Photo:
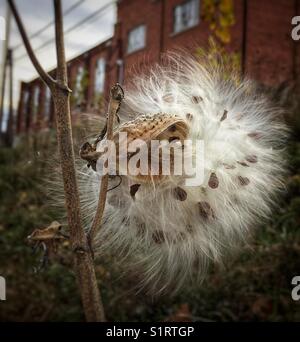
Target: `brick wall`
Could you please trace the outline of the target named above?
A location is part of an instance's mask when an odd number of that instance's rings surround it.
[[[295,0],[275,0],[271,1],[265,0],[248,0],[248,5],[246,47],[246,70],[250,77],[269,85],[279,84],[288,81],[292,81],[295,76],[295,68],[296,68],[294,55],[295,51],[295,44],[299,46],[300,42],[294,42],[291,38],[291,18],[296,15]]]
[[[173,15],[175,6],[183,3],[187,0],[118,0],[117,20],[114,36],[109,40],[84,53],[68,62],[68,68],[70,87],[74,86],[79,65],[83,65],[87,68],[89,75],[89,80],[84,107],[78,109],[93,112],[98,112],[93,103],[96,65],[98,58],[103,57],[107,61],[106,67],[104,99],[108,98],[110,86],[117,81],[126,83],[135,74],[139,74],[147,69],[151,65],[160,60],[162,53],[171,50],[184,48],[194,54],[196,47],[206,47],[211,34],[208,25],[203,19],[203,2],[199,0],[199,23],[193,27],[179,33],[173,34]],[[284,82],[292,82],[299,79],[300,65],[300,41],[295,42],[291,38],[291,18],[296,15],[300,15],[300,0],[234,0],[235,23],[231,30],[231,41],[227,46],[227,50],[238,52],[241,56],[243,71],[252,78],[267,85],[278,85]],[[20,95],[18,119],[18,131],[20,132],[26,128],[33,129],[47,126],[47,124],[36,125],[31,121],[32,101],[33,97],[31,92],[28,104],[23,104],[24,100]],[[129,32],[140,25],[146,25],[146,43],[144,48],[131,53],[127,52]],[[21,86],[21,95],[25,89],[34,90],[34,85],[39,84],[44,89],[41,80],[37,79]],[[43,91],[40,102],[39,118],[42,123],[43,111]],[[48,126],[53,122],[53,117],[51,117]]]

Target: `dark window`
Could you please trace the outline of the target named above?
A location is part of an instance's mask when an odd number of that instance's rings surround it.
[[[46,87],[45,92],[45,120],[48,121],[49,121],[51,114],[51,106],[52,98],[51,93],[49,87]]]
[[[128,39],[127,52],[130,53],[141,49],[145,47],[146,43],[146,27],[145,25],[141,25],[131,30],[128,35]]]
[[[101,94],[104,92],[105,76],[105,59],[103,58],[99,58],[97,61],[95,73],[95,83],[94,90],[96,94]]]
[[[174,21],[173,32],[176,33],[183,31],[198,24],[199,22],[199,0],[190,0],[176,6],[174,9]]]
[[[40,88],[39,86],[35,86],[34,88],[33,97],[33,106],[32,119],[32,123],[36,123],[37,119],[37,117],[39,109],[39,102],[40,92]]]
[[[83,66],[79,66],[77,72],[75,83],[74,92],[75,104],[76,106],[80,106],[84,101],[85,94],[84,91],[85,91],[84,86],[85,86],[84,83],[83,85],[86,72],[85,68]]]

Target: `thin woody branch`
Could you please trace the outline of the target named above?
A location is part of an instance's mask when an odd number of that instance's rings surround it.
[[[63,25],[63,20],[62,9],[60,5],[60,0],[54,0],[55,23],[56,48],[57,62],[57,70],[56,79],[59,85],[61,86],[69,92],[72,91],[68,88],[67,69],[66,61],[65,56],[64,38]]]
[[[67,82],[67,70],[65,58],[65,54],[63,34],[63,19],[61,5],[61,0],[54,0],[55,21],[55,25],[57,52],[57,81],[51,78],[43,69],[39,63],[33,51],[13,0],[8,0],[10,6],[14,15],[28,54],[33,64],[41,77],[50,88],[53,96],[54,108],[56,120],[57,138],[61,164],[68,221],[68,225],[70,230],[70,240],[74,253],[75,270],[80,290],[85,316],[88,321],[105,321],[104,311],[98,286],[91,251],[89,247],[87,237],[82,226],[80,206],[75,167],[75,159],[73,147],[72,132],[70,112],[70,92]]]
[[[113,137],[113,128],[115,116],[117,115],[122,101],[124,97],[124,93],[122,87],[117,83],[111,88],[110,93],[110,99],[108,108],[108,112],[106,128],[106,140],[111,141]],[[94,237],[95,237],[96,233],[100,230],[101,226],[102,219],[105,207],[107,193],[108,187],[108,181],[109,177],[108,173],[102,176],[99,194],[99,198],[96,213],[88,236],[90,244],[92,245]]]
[[[31,60],[38,73],[44,82],[51,88],[55,82],[55,81],[43,68],[36,57],[34,52],[33,51],[23,24],[18,12],[16,8],[13,0],[8,0],[8,3],[10,7],[15,19],[20,33],[27,52],[29,57]]]

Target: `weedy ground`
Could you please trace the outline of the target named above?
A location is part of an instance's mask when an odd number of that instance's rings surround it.
[[[287,192],[281,196],[279,205],[270,221],[259,226],[250,246],[246,248],[222,269],[213,267],[206,281],[201,285],[192,283],[182,289],[179,294],[155,299],[146,296],[142,293],[136,295],[129,290],[133,287],[133,280],[119,278],[120,270],[116,261],[109,254],[96,268],[108,320],[113,321],[264,321],[300,321],[300,303],[291,299],[292,278],[300,273],[300,141],[296,123],[292,121],[295,129],[288,147],[289,155],[290,174],[287,178]],[[57,257],[48,268],[35,272],[42,253],[34,254],[26,238],[34,229],[44,227],[60,216],[47,202],[44,190],[44,179],[49,173],[47,161],[51,145],[55,145],[53,135],[42,142],[36,137],[22,141],[15,149],[0,148],[0,274],[6,278],[7,288],[7,300],[0,302],[0,321],[80,321],[84,320],[75,278],[71,268],[72,262],[67,243],[59,249]]]

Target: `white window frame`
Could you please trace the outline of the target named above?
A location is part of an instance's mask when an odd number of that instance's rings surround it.
[[[176,34],[182,32],[198,25],[200,21],[200,13],[199,15],[200,1],[198,0],[187,0],[175,6],[173,10],[173,34]],[[185,18],[183,17],[187,14],[191,16],[189,18]],[[192,14],[187,12],[193,10],[194,6],[194,10]],[[188,21],[186,23],[184,19]]]
[[[76,79],[75,86],[76,92],[78,92],[80,87],[80,84],[82,80],[84,72],[84,67],[81,65],[80,65],[77,70]]]
[[[94,95],[103,94],[105,89],[105,85],[106,67],[106,61],[104,57],[99,57],[97,60],[96,65],[95,72],[94,91]],[[102,63],[102,66],[99,65]],[[101,79],[101,80],[98,79],[102,78]]]
[[[146,25],[144,24],[142,24],[135,27],[131,30],[129,31],[127,39],[127,53],[129,54],[140,50],[146,47],[146,36],[147,34],[146,29]],[[136,35],[140,32],[141,32],[143,40],[142,42],[137,42],[137,37]]]
[[[37,119],[39,108],[39,103],[40,95],[41,91],[40,86],[36,85],[34,88],[33,93],[33,108],[32,123],[34,123],[38,120]]]
[[[44,116],[46,120],[50,120],[51,110],[51,105],[52,97],[50,89],[46,85],[45,92],[45,111]]]
[[[79,106],[81,103],[80,93],[81,83],[84,75],[85,69],[86,68],[82,65],[79,65],[77,69],[77,71],[75,81],[75,88],[74,95],[76,99],[76,106]]]

